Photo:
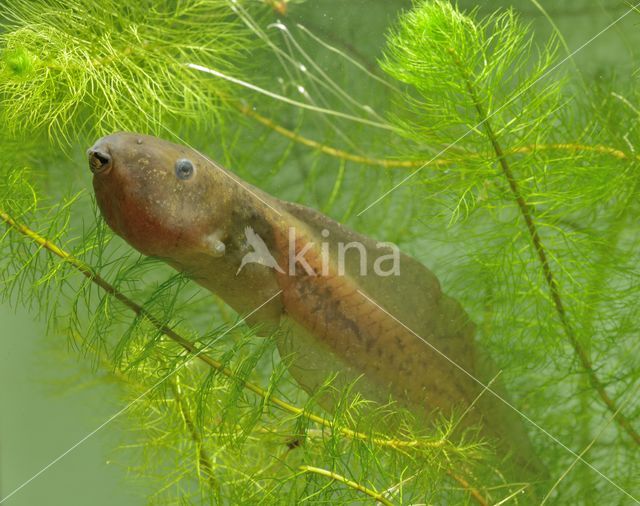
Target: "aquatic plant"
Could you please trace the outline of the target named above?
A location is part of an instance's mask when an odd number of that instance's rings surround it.
[[[100,380],[117,383],[122,399],[112,418],[123,444],[111,454],[148,487],[148,501],[155,504],[332,502],[524,504],[534,499],[520,492],[536,488],[537,501],[570,504],[594,502],[625,504],[637,497],[639,426],[637,337],[638,327],[638,106],[630,75],[593,82],[577,73],[555,40],[541,46],[513,9],[485,15],[439,0],[417,2],[390,27],[376,66],[362,47],[346,43],[313,24],[315,6],[294,2],[204,0],[125,2],[94,0],[14,0],[0,7],[0,147],[0,218],[6,226],[0,244],[0,284],[6,303],[30,307],[60,344],[57,358],[72,382]],[[301,201],[380,239],[394,241],[432,268],[478,324],[478,339],[493,357],[551,478],[537,485],[515,483],[491,447],[469,434],[462,440],[451,437],[458,417],[417,432],[409,422],[399,431],[386,433],[377,422],[395,409],[393,405],[371,409],[366,400],[347,396],[334,414],[325,412],[290,379],[269,338],[255,336],[226,306],[156,260],[141,258],[111,233],[94,210],[84,152],[94,137],[119,129],[142,131],[196,146],[244,178],[279,197]],[[67,344],[84,359],[68,361]],[[390,8],[372,2],[371,12]],[[296,9],[308,16],[296,24]]]
[[[3,124],[15,133],[45,130],[51,139],[72,143],[81,134],[99,135],[116,130],[142,129],[159,133],[158,124],[178,121],[197,124],[204,122],[209,126],[216,121],[222,100],[231,93],[225,82],[200,79],[184,65],[185,61],[203,62],[233,73],[251,48],[250,34],[231,13],[225,0],[133,2],[123,7],[121,2],[111,1],[100,2],[79,0],[41,3],[17,0],[2,7],[5,30],[1,37],[3,51],[0,66],[0,92]]]

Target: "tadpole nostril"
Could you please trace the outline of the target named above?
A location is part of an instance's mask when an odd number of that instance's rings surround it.
[[[110,167],[112,159],[110,155],[106,151],[98,149],[90,149],[89,152],[89,163],[91,171],[94,173],[102,172],[103,171]]]

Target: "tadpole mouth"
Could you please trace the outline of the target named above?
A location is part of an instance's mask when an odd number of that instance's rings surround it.
[[[104,173],[110,169],[112,165],[112,158],[107,147],[102,145],[101,147],[100,143],[89,149],[87,153],[88,157],[90,170],[95,174]]]

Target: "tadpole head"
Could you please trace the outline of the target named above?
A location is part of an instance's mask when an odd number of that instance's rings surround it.
[[[100,138],[87,152],[97,202],[102,214],[109,226],[135,248],[146,255],[166,257],[173,257],[184,252],[196,250],[202,245],[205,237],[219,229],[224,216],[222,209],[224,199],[220,187],[221,175],[213,163],[193,149],[150,136],[121,132]]]

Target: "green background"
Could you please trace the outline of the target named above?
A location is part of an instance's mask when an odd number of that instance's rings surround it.
[[[67,360],[56,353],[48,352],[50,340],[64,340],[65,336],[47,335],[45,322],[36,321],[28,309],[4,303],[0,309],[0,497],[4,497],[94,430],[123,406],[113,388],[98,384],[77,387],[61,380],[79,357],[70,349]],[[128,480],[126,469],[109,463],[110,456],[120,439],[118,424],[125,420],[108,425],[68,454],[4,503],[10,506],[140,504],[145,504],[145,484]],[[409,2],[389,0],[343,1],[316,0],[291,8],[290,19],[331,31],[333,35],[358,47],[361,53],[373,60],[383,41],[384,28],[393,20],[396,9],[409,6]],[[629,75],[629,67],[638,45],[638,14],[631,14],[580,52],[574,59],[587,77],[616,74],[622,78]],[[577,49],[628,9],[623,2],[571,2],[541,1],[556,22],[572,50]],[[530,1],[510,2],[482,2],[481,10],[489,12],[500,6],[513,5],[532,21],[541,43],[552,32],[549,24]],[[475,2],[459,2],[462,7],[472,6]]]

